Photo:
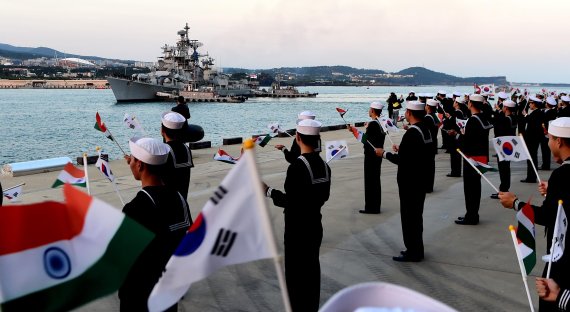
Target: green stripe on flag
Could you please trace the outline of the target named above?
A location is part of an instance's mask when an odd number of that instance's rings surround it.
[[[57,179],[52,186],[52,188],[55,188],[65,184],[66,183],[62,181],[58,179]],[[82,182],[84,183],[70,183],[70,184],[75,186],[82,187],[86,188],[86,182]]]
[[[48,288],[2,303],[1,308],[3,312],[18,311],[66,311],[74,309],[96,299],[110,294],[116,291],[122,284],[134,262],[154,237],[153,233],[129,218],[125,217],[101,258],[82,274],[75,278],[52,287]]]
[[[532,270],[536,264],[536,253],[533,248],[533,252],[523,259],[523,263],[525,267],[525,270],[527,275],[531,273]]]

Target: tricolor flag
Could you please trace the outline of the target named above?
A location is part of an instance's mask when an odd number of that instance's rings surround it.
[[[536,263],[535,238],[535,231],[534,212],[529,200],[517,214],[516,217],[518,222],[518,226],[516,230],[516,235],[521,258],[519,260],[523,262],[527,276],[532,270]]]
[[[96,123],[94,127],[97,130],[103,132],[108,139],[113,140],[115,139],[113,137],[102,121],[100,116],[97,111],[96,116]]]
[[[0,271],[1,307],[2,312],[19,311],[68,311],[101,297],[111,294],[121,286],[132,265],[154,236],[150,231],[127,217],[117,209],[66,184],[64,190],[65,203],[50,201],[36,204],[7,206],[0,208]]]
[[[377,118],[385,132],[397,132],[400,130],[397,127],[393,122],[393,120],[387,117],[383,116]]]
[[[267,258],[276,257],[275,248],[270,247],[274,240],[267,214],[259,179],[252,150],[247,150],[242,158],[231,170],[206,204],[169,261],[162,276],[154,288],[148,300],[149,311],[162,311],[176,303],[188,290],[191,284],[205,278],[222,267]]]
[[[341,141],[327,141],[325,142],[326,150],[326,158],[327,162],[331,161],[334,157],[334,159],[339,159],[347,157],[349,155],[347,142],[343,140],[339,140]]]
[[[133,114],[132,116],[127,113],[125,113],[123,120],[123,121],[127,128],[129,128],[137,131],[144,132],[144,130],[138,119]]]
[[[567,217],[561,200],[559,203],[555,226],[553,236],[553,243],[551,247],[552,257],[552,261],[555,262],[561,258],[564,253],[565,246],[565,242],[568,223]],[[546,262],[550,262],[551,254],[543,256],[543,260]]]
[[[272,138],[272,136],[268,135],[264,135],[266,136],[258,136],[255,141],[256,144],[262,147],[266,146],[266,145]]]
[[[465,119],[460,119],[456,118],[456,123],[457,125],[460,129],[461,130],[465,129],[467,122],[467,120]]]
[[[17,202],[21,201],[20,197],[21,197],[23,193],[23,189],[22,184],[3,190],[3,196],[7,198],[11,202]]]
[[[72,184],[73,185],[82,187],[86,187],[86,181],[85,174],[84,170],[79,169],[74,166],[71,163],[67,163],[52,186],[52,188],[55,188],[66,183]]]
[[[343,118],[343,117],[347,112],[348,111],[341,108],[338,108],[337,106],[336,110],[340,115],[341,118]]]
[[[219,161],[231,164],[236,164],[241,157],[243,153],[243,148],[239,157],[235,158],[227,153],[227,152],[220,148],[219,149],[215,155],[214,155],[213,159]]]
[[[352,132],[355,138],[360,142],[364,144],[367,142],[367,138],[366,134],[361,131],[360,131],[354,127],[352,127]]]
[[[529,159],[528,155],[525,150],[524,143],[520,137],[516,136],[503,136],[492,139],[493,146],[497,154],[500,161],[520,161]]]
[[[468,156],[468,161],[476,167],[481,173],[492,172],[498,171],[497,169],[492,167],[493,166],[488,165],[488,162],[487,157],[483,156],[470,156],[469,158]]]
[[[109,165],[108,158],[108,154],[102,154],[100,153],[97,161],[95,165],[103,175],[109,179],[112,183],[114,180],[114,176]]]

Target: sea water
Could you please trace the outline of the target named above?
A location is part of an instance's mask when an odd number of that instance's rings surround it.
[[[127,127],[123,122],[124,113],[137,116],[148,136],[160,139],[161,113],[168,111],[174,106],[175,102],[150,102],[117,104],[111,89],[99,90],[9,89],[2,89],[0,95],[0,166],[10,163],[65,156],[74,159],[85,152],[90,155],[96,155],[95,147],[99,146],[114,159],[122,158],[122,154],[118,147],[100,132],[94,129],[96,111],[100,114],[102,120],[124,150],[128,153],[128,139],[136,135],[142,135]],[[320,93],[314,98],[275,99],[265,98],[251,98],[243,103],[188,103],[191,114],[189,123],[202,126],[205,132],[204,140],[211,141],[213,145],[221,145],[223,138],[240,137],[245,138],[255,134],[268,133],[267,124],[278,122],[285,130],[294,128],[298,112],[312,110],[324,125],[336,125],[344,123],[334,108],[338,107],[349,110],[345,117],[348,123],[368,120],[368,104],[373,101],[385,102],[391,92],[406,97],[410,90],[420,93],[425,92],[435,93],[439,90],[466,92],[473,92],[473,86],[452,87],[443,86],[400,87],[303,87],[298,90]]]

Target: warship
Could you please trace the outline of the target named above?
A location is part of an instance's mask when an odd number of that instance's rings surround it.
[[[185,27],[177,33],[179,37],[176,45],[163,45],[162,50],[163,56],[159,57],[158,61],[148,74],[139,73],[128,77],[116,77],[112,76],[106,77],[117,101],[118,102],[153,101],[160,101],[165,99],[165,93],[176,97],[182,90],[190,90],[199,98],[200,91],[211,98],[212,89],[216,97],[235,97],[246,98],[252,93],[246,78],[240,81],[231,80],[229,76],[214,69],[214,59],[207,54],[201,54],[197,51],[203,44],[197,40],[189,38],[188,32],[190,28],[187,23]]]

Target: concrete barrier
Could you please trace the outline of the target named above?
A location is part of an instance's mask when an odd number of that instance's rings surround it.
[[[189,143],[189,148],[193,150],[199,149],[210,148],[211,148],[211,141],[201,141],[199,142],[195,142]]]
[[[223,141],[223,145],[241,144],[243,141],[244,140],[240,137],[237,137],[233,138],[224,138]]]

